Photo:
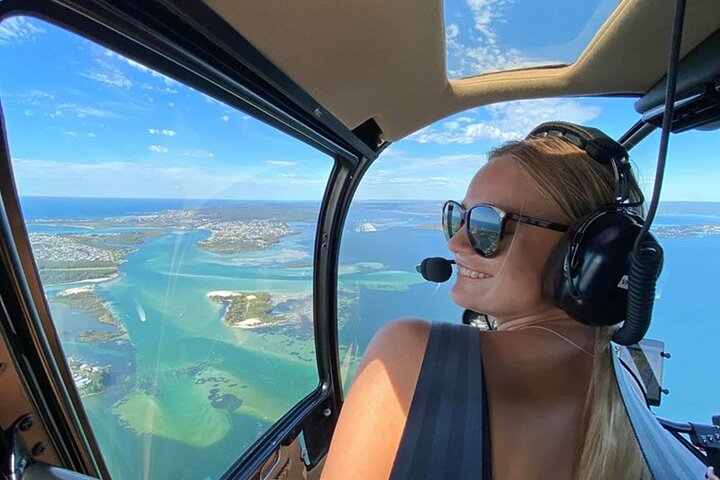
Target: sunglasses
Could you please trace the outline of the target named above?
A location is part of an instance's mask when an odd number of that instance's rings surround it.
[[[442,212],[442,226],[445,237],[448,242],[465,224],[470,243],[479,255],[486,258],[492,258],[498,254],[500,241],[502,240],[506,222],[508,220],[553,230],[560,232],[568,231],[568,226],[544,220],[507,212],[488,204],[478,204],[466,210],[457,202],[450,200],[444,204]]]

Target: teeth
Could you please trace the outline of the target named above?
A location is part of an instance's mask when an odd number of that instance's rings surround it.
[[[458,273],[463,276],[469,277],[475,279],[484,279],[489,278],[492,276],[481,272],[474,271],[458,265]]]

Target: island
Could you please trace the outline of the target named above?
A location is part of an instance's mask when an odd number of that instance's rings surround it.
[[[53,302],[63,304],[74,310],[81,311],[96,319],[100,323],[114,327],[113,331],[86,330],[80,333],[78,339],[81,341],[96,342],[105,341],[124,341],[128,340],[127,332],[121,322],[116,317],[109,307],[108,303],[94,291],[94,285],[86,285],[81,287],[72,288],[64,290],[50,299]]]
[[[238,328],[251,329],[281,323],[284,319],[284,315],[271,315],[273,308],[271,301],[271,295],[267,292],[242,292],[220,291],[212,291],[206,295],[212,301],[223,304],[224,310],[222,318],[225,325],[229,327]]]
[[[68,358],[68,363],[72,376],[74,382],[81,396],[102,393],[106,388],[110,373],[110,366],[100,366],[85,362],[72,356]]]

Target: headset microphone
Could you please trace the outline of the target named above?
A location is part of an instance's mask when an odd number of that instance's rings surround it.
[[[451,265],[456,262],[453,260],[449,260],[439,257],[424,258],[421,263],[416,266],[416,270],[422,275],[425,280],[431,281],[437,283],[441,283],[446,281],[452,276],[452,269]]]

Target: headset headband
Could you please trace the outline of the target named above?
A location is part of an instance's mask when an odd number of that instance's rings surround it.
[[[583,150],[592,158],[599,163],[612,168],[615,176],[615,204],[625,204],[630,198],[630,186],[629,177],[631,167],[627,150],[623,146],[601,131],[595,128],[582,126],[566,122],[553,121],[540,124],[527,135],[526,139],[552,137],[560,138]]]

